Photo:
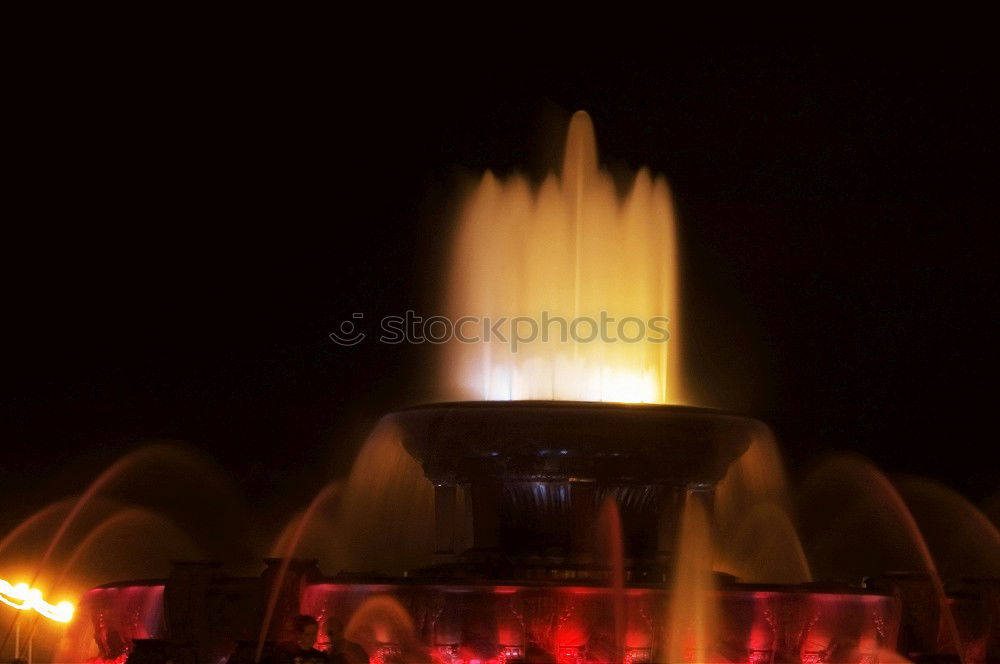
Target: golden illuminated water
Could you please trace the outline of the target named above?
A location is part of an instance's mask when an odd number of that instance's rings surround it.
[[[547,399],[663,403],[684,403],[679,350],[678,262],[674,212],[666,180],[643,169],[636,173],[624,194],[619,194],[611,174],[599,167],[593,125],[586,112],[576,112],[569,126],[561,173],[551,174],[539,185],[518,174],[501,179],[488,171],[462,204],[454,250],[447,307],[452,322],[466,315],[494,321],[522,316],[537,321],[539,340],[520,345],[514,353],[509,344],[492,337],[489,342],[467,343],[451,340],[446,345],[447,379],[454,399]],[[652,317],[666,317],[667,343],[648,340],[666,337],[646,327],[647,337],[638,342],[622,341],[617,324],[628,316],[647,324]],[[602,311],[615,322],[606,322],[607,340],[584,341],[595,329],[589,322],[577,322],[577,341],[561,334],[584,316],[600,324]],[[639,322],[629,321],[620,329],[629,340],[640,336]],[[531,336],[531,322],[517,325],[522,336]],[[474,336],[474,322],[463,329],[466,338]]]
[[[666,656],[658,661],[677,662],[702,662],[719,661],[713,651],[717,636],[716,603],[712,562],[713,554],[710,516],[707,502],[708,496],[699,492],[691,491],[686,498],[677,545],[677,552],[667,625]]]

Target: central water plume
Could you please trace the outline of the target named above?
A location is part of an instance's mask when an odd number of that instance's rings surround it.
[[[454,398],[483,400],[542,399],[659,403],[685,403],[678,348],[678,261],[673,208],[666,180],[643,169],[636,174],[624,196],[619,194],[611,174],[599,167],[593,126],[586,112],[577,112],[570,121],[561,173],[549,175],[536,189],[521,174],[502,179],[487,172],[461,208],[447,304],[452,320],[507,321],[509,334],[490,337],[485,327],[479,343],[450,342],[447,347],[448,378]],[[509,340],[523,336],[534,339],[513,348]],[[460,331],[468,340],[472,327]]]

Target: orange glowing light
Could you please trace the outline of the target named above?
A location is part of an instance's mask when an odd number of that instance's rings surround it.
[[[446,309],[453,320],[510,321],[503,334],[477,334],[478,344],[455,338],[445,346],[450,398],[497,400],[539,399],[659,403],[686,403],[681,377],[679,267],[674,214],[667,181],[642,168],[623,189],[599,164],[593,126],[587,113],[578,112],[570,122],[561,172],[548,175],[539,185],[518,174],[503,178],[487,172],[460,207]],[[508,343],[517,335],[518,345]]]
[[[41,591],[36,588],[31,588],[25,583],[14,585],[0,578],[0,602],[19,610],[33,610],[52,621],[67,623],[72,619],[74,612],[74,607],[71,602],[63,601],[56,604],[52,604],[44,600]]]

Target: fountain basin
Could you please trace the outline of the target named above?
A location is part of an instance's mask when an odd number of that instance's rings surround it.
[[[667,578],[681,510],[689,490],[710,494],[731,463],[746,451],[755,437],[770,434],[765,424],[751,418],[709,409],[670,405],[548,401],[490,401],[431,404],[394,412],[385,419],[398,427],[405,450],[421,463],[425,475],[435,486],[436,576],[447,575],[447,564],[457,577],[538,579],[586,578],[593,563],[598,511],[607,500],[613,500],[620,514],[626,567],[634,580],[662,581]]]

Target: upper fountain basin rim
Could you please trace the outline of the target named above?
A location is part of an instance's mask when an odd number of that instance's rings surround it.
[[[586,481],[677,485],[712,485],[721,479],[729,465],[745,451],[756,437],[769,435],[768,427],[756,419],[715,410],[688,406],[564,401],[487,401],[440,403],[416,406],[391,413],[384,419],[399,429],[405,449],[423,465],[425,475],[436,484],[466,483],[491,478],[516,481]]]

